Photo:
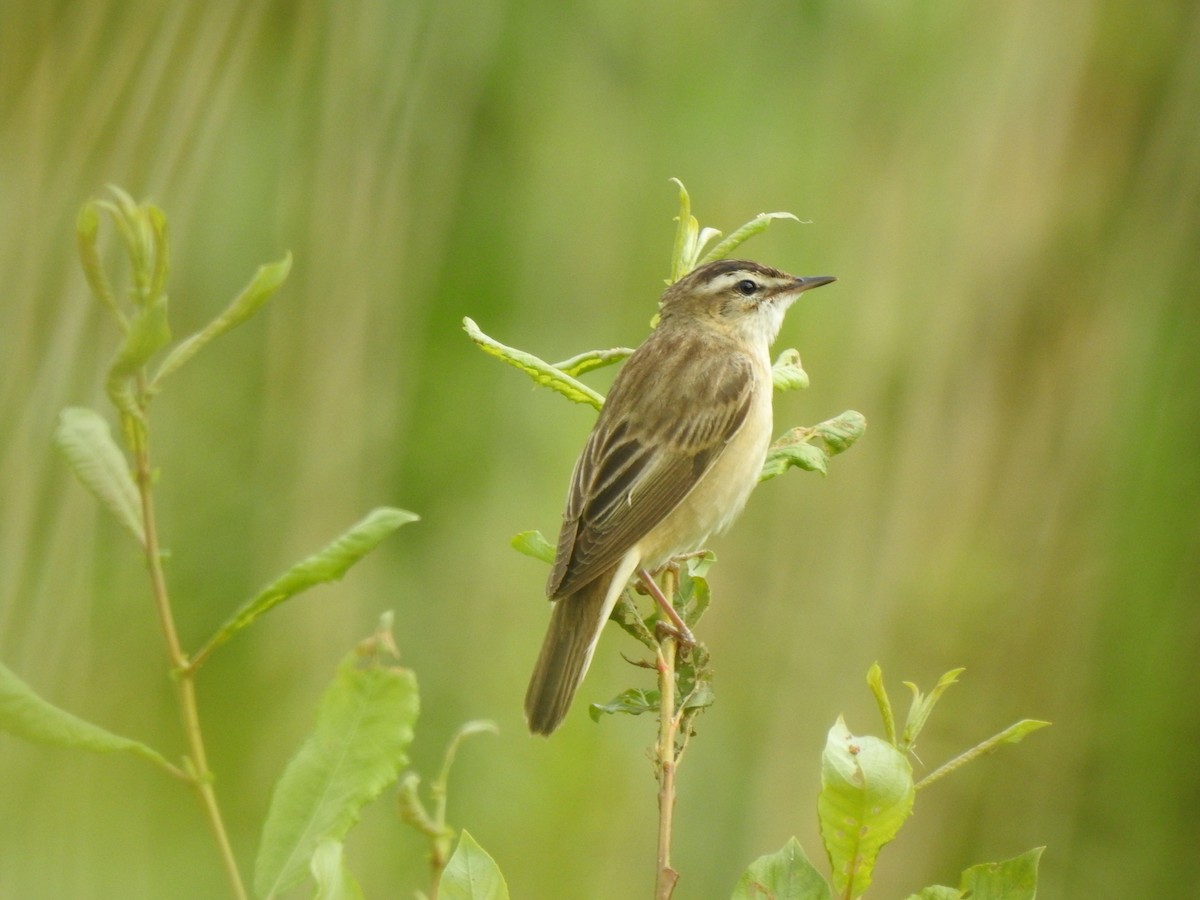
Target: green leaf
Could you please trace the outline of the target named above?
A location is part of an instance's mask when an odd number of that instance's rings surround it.
[[[629,348],[613,348],[608,350],[602,350],[588,351],[561,362],[553,363],[553,367],[572,377],[577,377],[590,371],[622,361],[630,356],[634,351]]]
[[[682,181],[677,178],[670,178],[671,182],[678,186],[679,192],[680,211],[676,219],[677,224],[676,233],[672,254],[672,262],[668,284],[674,283],[688,273],[694,267],[698,249],[699,222],[691,213],[690,197]]]
[[[288,764],[274,790],[255,867],[255,892],[261,897],[273,897],[304,880],[309,861],[323,840],[341,841],[359,817],[361,808],[394,782],[407,761],[406,750],[411,741],[419,707],[416,677],[411,671],[389,664],[396,654],[388,627],[391,615],[386,615],[378,633],[346,656],[321,701],[315,729]]]
[[[1014,724],[946,763],[916,784],[918,791],[976,758],[993,752],[1004,744],[1014,744],[1020,742],[1026,735],[1052,724],[1045,721],[1026,719]]]
[[[502,344],[482,332],[472,319],[464,318],[463,327],[472,340],[485,352],[496,357],[526,373],[538,384],[549,387],[574,402],[591,405],[598,410],[603,406],[603,396],[554,366],[529,353]]]
[[[911,895],[905,900],[961,900],[962,894],[958,889],[942,886],[931,886],[923,889],[916,894]]]
[[[163,379],[188,361],[212,340],[238,326],[254,315],[276,292],[287,278],[292,264],[292,257],[289,252],[281,261],[272,264],[260,266],[253,278],[224,310],[202,330],[190,336],[178,344],[165,359],[153,379],[151,389],[157,389]]]
[[[510,542],[512,547],[522,554],[553,564],[556,554],[556,548],[548,542],[538,530],[532,530],[519,533],[512,538]]]
[[[138,419],[143,418],[133,379],[150,358],[170,341],[171,336],[167,315],[167,297],[159,296],[146,305],[139,307],[129,321],[129,327],[109,369],[106,380],[106,392],[117,409]]]
[[[794,349],[789,349],[782,352],[776,360],[772,367],[772,376],[774,389],[781,392],[809,388],[809,378],[802,366],[799,352]]]
[[[759,478],[760,482],[778,476],[791,467],[827,474],[827,460],[833,456],[845,451],[865,432],[866,420],[860,413],[851,410],[813,426],[800,426],[792,429],[772,443]]]
[[[90,409],[73,407],[62,410],[54,436],[55,443],[80,482],[142,546],[145,541],[140,498],[125,458],[113,439],[108,423],[101,415]]]
[[[796,838],[792,837],[778,852],[760,857],[745,870],[738,883],[732,896],[732,900],[830,900],[831,895],[828,884],[808,859]]]
[[[904,682],[913,694],[913,699],[898,746],[899,750],[906,751],[913,747],[931,712],[945,690],[951,685],[957,682],[957,676],[966,670],[960,667],[949,671],[942,675],[935,687],[928,696],[924,695],[913,682]]]
[[[1037,847],[1019,856],[999,863],[989,863],[972,866],[963,873],[961,884],[961,893],[972,900],[1034,900],[1036,893],[1039,859],[1045,847]]]
[[[117,303],[113,289],[101,262],[97,248],[97,240],[99,224],[99,211],[95,202],[89,201],[80,209],[76,224],[78,250],[84,274],[93,295],[112,315],[123,331],[127,328],[127,322]]]
[[[458,845],[441,876],[438,893],[439,900],[508,900],[509,894],[505,881],[495,861],[479,845],[465,829],[461,835]]]
[[[197,667],[217,648],[275,606],[317,585],[337,580],[383,540],[401,526],[419,519],[416,514],[398,508],[382,507],[372,511],[363,519],[320,551],[296,564],[240,607],[194,656],[190,664],[191,668]]]
[[[849,409],[838,416],[820,423],[814,427],[818,436],[822,439],[829,451],[830,455],[836,455],[848,449],[865,433],[867,424],[864,416],[859,412]]]
[[[46,701],[7,667],[0,663],[0,729],[28,741],[62,747],[81,749],[99,753],[126,752],[150,761],[176,775],[182,774],[160,754],[144,744],[112,733],[101,727],[82,719]]]
[[[338,840],[328,839],[319,843],[310,860],[310,871],[317,887],[314,900],[363,900],[363,895],[360,887],[344,864],[343,844]]]
[[[608,714],[619,714],[638,715],[649,712],[657,713],[661,696],[657,690],[634,689],[630,688],[624,691],[608,703],[603,704],[597,703],[589,704],[589,714],[593,721],[599,722],[602,716]]]
[[[709,251],[697,262],[695,267],[702,266],[710,262],[727,257],[741,244],[750,238],[766,230],[775,219],[790,219],[798,222],[800,221],[794,214],[787,212],[774,212],[772,213],[761,213],[751,220],[740,227]]]
[[[674,605],[684,622],[690,627],[694,628],[709,606],[711,597],[710,587],[704,574],[715,560],[715,556],[709,550],[702,556],[689,558],[680,568],[679,578]]]
[[[822,449],[807,443],[813,435],[800,435],[807,429],[796,428],[786,434],[771,445],[759,477],[760,483],[782,474],[790,468],[794,467],[809,471],[814,471],[823,475],[827,474],[827,455]]]
[[[1044,848],[1040,847],[1012,859],[997,863],[980,864],[969,868],[962,873],[959,889],[942,886],[932,886],[910,896],[905,900],[1001,900],[1034,900],[1036,893],[1038,863]]]
[[[871,736],[857,737],[850,733],[840,717],[829,733],[822,759],[822,789],[817,803],[821,835],[830,859],[835,894],[848,900],[861,896],[870,885],[873,869],[879,850],[892,839],[911,812],[915,793],[910,765],[904,755],[886,741]]]
[[[883,722],[886,738],[891,745],[896,746],[897,737],[894,713],[884,685],[880,666],[875,661],[868,671],[867,682],[876,700]]]

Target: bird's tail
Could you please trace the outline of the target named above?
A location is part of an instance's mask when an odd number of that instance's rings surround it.
[[[530,731],[536,734],[549,735],[560,725],[586,672],[602,628],[623,585],[616,585],[611,575],[598,577],[575,593],[563,597],[555,602],[549,626],[525,696],[524,708]]]

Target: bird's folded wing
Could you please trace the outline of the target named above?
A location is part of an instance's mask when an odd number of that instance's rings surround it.
[[[635,544],[665,519],[705,475],[746,420],[754,384],[752,360],[740,352],[720,354],[673,354],[674,365],[637,379],[638,372],[622,372],[576,465],[548,589],[551,599],[571,594],[610,568]],[[627,396],[631,384],[642,391],[642,396]],[[626,367],[643,362],[635,354]],[[637,409],[633,416],[622,412]]]

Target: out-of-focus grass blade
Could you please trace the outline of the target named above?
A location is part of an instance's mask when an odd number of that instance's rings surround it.
[[[82,484],[117,520],[140,544],[144,545],[145,539],[140,500],[125,457],[114,441],[107,421],[92,409],[73,407],[61,411],[54,437],[55,442],[71,469]]]

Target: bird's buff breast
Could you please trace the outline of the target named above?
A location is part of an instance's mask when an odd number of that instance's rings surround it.
[[[727,528],[742,510],[761,473],[773,427],[769,369],[765,389],[760,381],[745,422],[710,469],[674,510],[638,544],[643,567],[655,570],[674,556],[699,549],[710,536]]]

